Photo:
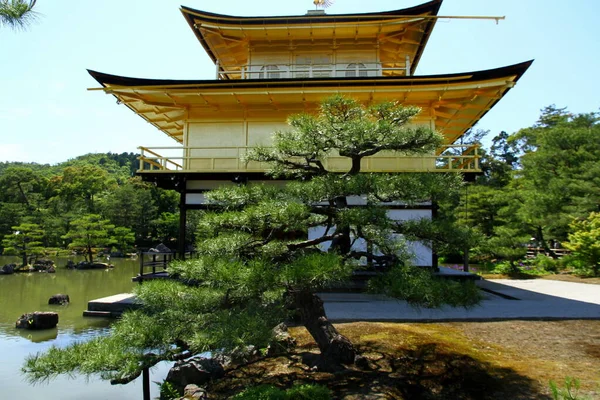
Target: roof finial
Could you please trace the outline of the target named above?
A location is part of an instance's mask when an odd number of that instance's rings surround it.
[[[319,7],[324,9],[329,7],[333,4],[334,0],[313,0],[314,5],[315,4],[317,10]]]

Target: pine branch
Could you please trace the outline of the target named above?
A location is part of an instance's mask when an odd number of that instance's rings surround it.
[[[314,246],[327,241],[333,240],[342,236],[342,235],[338,233],[333,233],[335,234],[322,236],[318,238],[301,242],[293,243],[287,245],[288,249],[292,251],[302,248],[306,248],[312,246]]]

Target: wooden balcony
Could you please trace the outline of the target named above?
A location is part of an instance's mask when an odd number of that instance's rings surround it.
[[[244,155],[250,147],[139,147],[140,152],[138,173],[253,173],[260,173],[265,172],[270,169],[268,163],[250,162],[244,161]],[[478,145],[467,145],[448,145],[441,147],[434,155],[404,156],[389,152],[383,153],[363,159],[362,172],[465,172],[476,173],[481,172],[479,161]],[[331,172],[346,172],[350,166],[350,162],[348,158],[333,154],[324,160],[324,166]]]
[[[243,79],[299,79],[322,78],[344,78],[394,76],[410,76],[410,62],[407,57],[402,66],[390,65],[379,63],[357,63],[321,64],[260,64],[229,66],[225,67],[216,62],[216,79]]]

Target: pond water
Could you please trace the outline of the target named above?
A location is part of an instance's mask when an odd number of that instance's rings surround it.
[[[28,355],[43,351],[52,345],[65,346],[72,342],[85,340],[98,335],[107,334],[112,320],[82,316],[89,300],[132,291],[133,284],[130,279],[138,273],[139,265],[137,260],[111,258],[110,262],[116,268],[105,270],[68,270],[64,267],[70,258],[77,263],[80,259],[74,257],[54,259],[57,267],[55,275],[39,272],[8,275],[0,275],[0,399],[42,398],[46,400],[73,400],[77,399],[104,400],[119,400],[142,399],[142,383],[140,377],[128,385],[112,385],[108,382],[95,378],[86,379],[82,376],[69,377],[61,376],[46,383],[30,384],[20,372],[24,359]],[[59,315],[59,323],[56,329],[40,331],[32,331],[16,329],[15,322],[21,314],[34,311],[56,311]],[[57,293],[69,294],[71,303],[66,306],[51,306],[47,304],[49,297]],[[151,381],[161,382],[168,371],[169,365],[163,364],[151,370]],[[19,262],[16,258],[0,256],[0,267],[8,263]],[[152,397],[158,397],[158,385],[151,384]]]

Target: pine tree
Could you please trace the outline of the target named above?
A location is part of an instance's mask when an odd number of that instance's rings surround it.
[[[290,132],[275,132],[272,147],[259,147],[247,154],[248,162],[270,162],[272,178],[288,178],[288,184],[243,184],[219,189],[208,194],[210,209],[201,220],[197,244],[198,258],[171,264],[169,270],[179,281],[145,282],[136,292],[143,305],[141,309],[127,313],[115,324],[110,336],[60,349],[55,348],[27,360],[24,370],[33,380],[68,372],[98,373],[116,383],[126,383],[138,376],[143,369],[165,359],[177,359],[205,351],[222,352],[253,345],[263,348],[271,341],[273,327],[295,315],[313,336],[321,351],[318,368],[333,370],[354,362],[357,350],[328,320],[317,291],[348,280],[356,268],[369,268],[378,275],[370,282],[372,290],[425,306],[447,304],[469,306],[480,299],[475,287],[435,279],[428,270],[412,267],[407,241],[424,240],[431,245],[442,245],[447,237],[455,235],[451,227],[430,220],[398,221],[389,218],[388,207],[398,201],[411,204],[450,197],[461,182],[457,175],[431,173],[391,174],[365,174],[360,171],[366,157],[387,151],[410,155],[432,154],[443,138],[428,128],[410,125],[410,120],[419,112],[418,108],[385,103],[366,108],[353,100],[337,96],[323,102],[318,115],[299,115],[289,118]],[[345,170],[329,170],[327,156],[333,153],[346,158]]]

